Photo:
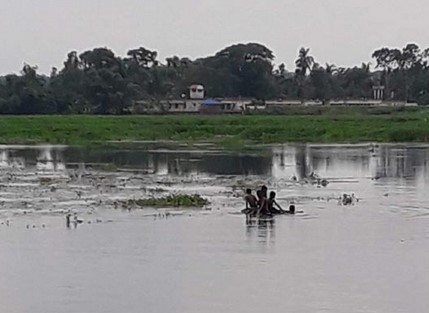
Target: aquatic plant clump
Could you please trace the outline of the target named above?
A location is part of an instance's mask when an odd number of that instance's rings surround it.
[[[145,207],[164,207],[162,208],[177,207],[201,208],[211,203],[206,199],[197,194],[195,195],[172,195],[165,197],[160,198],[134,199],[129,200],[125,203],[128,207],[132,206]]]

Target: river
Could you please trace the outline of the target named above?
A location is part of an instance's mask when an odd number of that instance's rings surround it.
[[[209,145],[187,146],[175,144],[140,143],[95,147],[37,146],[0,146],[0,308],[7,313],[109,312],[209,312],[309,312],[359,313],[386,312],[392,313],[425,312],[428,306],[429,282],[429,145],[403,145],[285,145],[256,147],[252,150],[227,152]],[[243,207],[243,191],[247,186],[255,189],[263,184],[277,192],[279,204],[295,203],[300,213],[294,216],[279,216],[274,219],[248,222],[238,213]],[[173,193],[200,194],[212,203],[201,210],[123,209],[118,203],[123,200],[164,196]],[[65,215],[69,212],[75,213],[84,223],[72,228],[66,228]],[[344,194],[355,196],[352,205],[343,205],[338,199]],[[327,187],[320,184],[321,179],[327,179]]]

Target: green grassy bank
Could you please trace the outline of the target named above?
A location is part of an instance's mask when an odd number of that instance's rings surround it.
[[[422,109],[412,112],[396,112],[380,115],[342,113],[338,114],[279,116],[275,115],[235,116],[0,116],[0,143],[44,143],[77,144],[102,143],[107,141],[148,140],[170,140],[191,142],[200,141],[212,141],[231,146],[240,145],[246,142],[263,143],[306,142],[337,143],[351,143],[372,141],[385,142],[429,142],[429,110]]]

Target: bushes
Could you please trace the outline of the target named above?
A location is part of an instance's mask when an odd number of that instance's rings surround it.
[[[429,141],[429,128],[428,130],[416,129],[397,129],[399,130],[394,130],[390,132],[389,137],[389,141],[394,142],[417,142],[415,141],[425,142]]]

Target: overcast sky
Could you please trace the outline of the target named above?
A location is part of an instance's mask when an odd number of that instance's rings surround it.
[[[274,51],[277,64],[284,62],[291,70],[300,46],[311,47],[311,53],[319,63],[329,62],[344,66],[356,65],[369,60],[373,50],[382,46],[402,47],[409,42],[416,42],[422,47],[429,47],[429,25],[427,18],[429,2],[424,0],[231,0],[17,0],[0,0],[0,74],[20,71],[24,62],[38,66],[42,72],[49,72],[52,66],[61,67],[67,53],[72,50],[82,51],[99,46],[108,47],[120,55],[125,55],[127,50],[141,46],[158,51],[161,59],[172,55],[187,56],[192,58],[210,55],[231,44],[239,42],[258,42],[264,44]]]

